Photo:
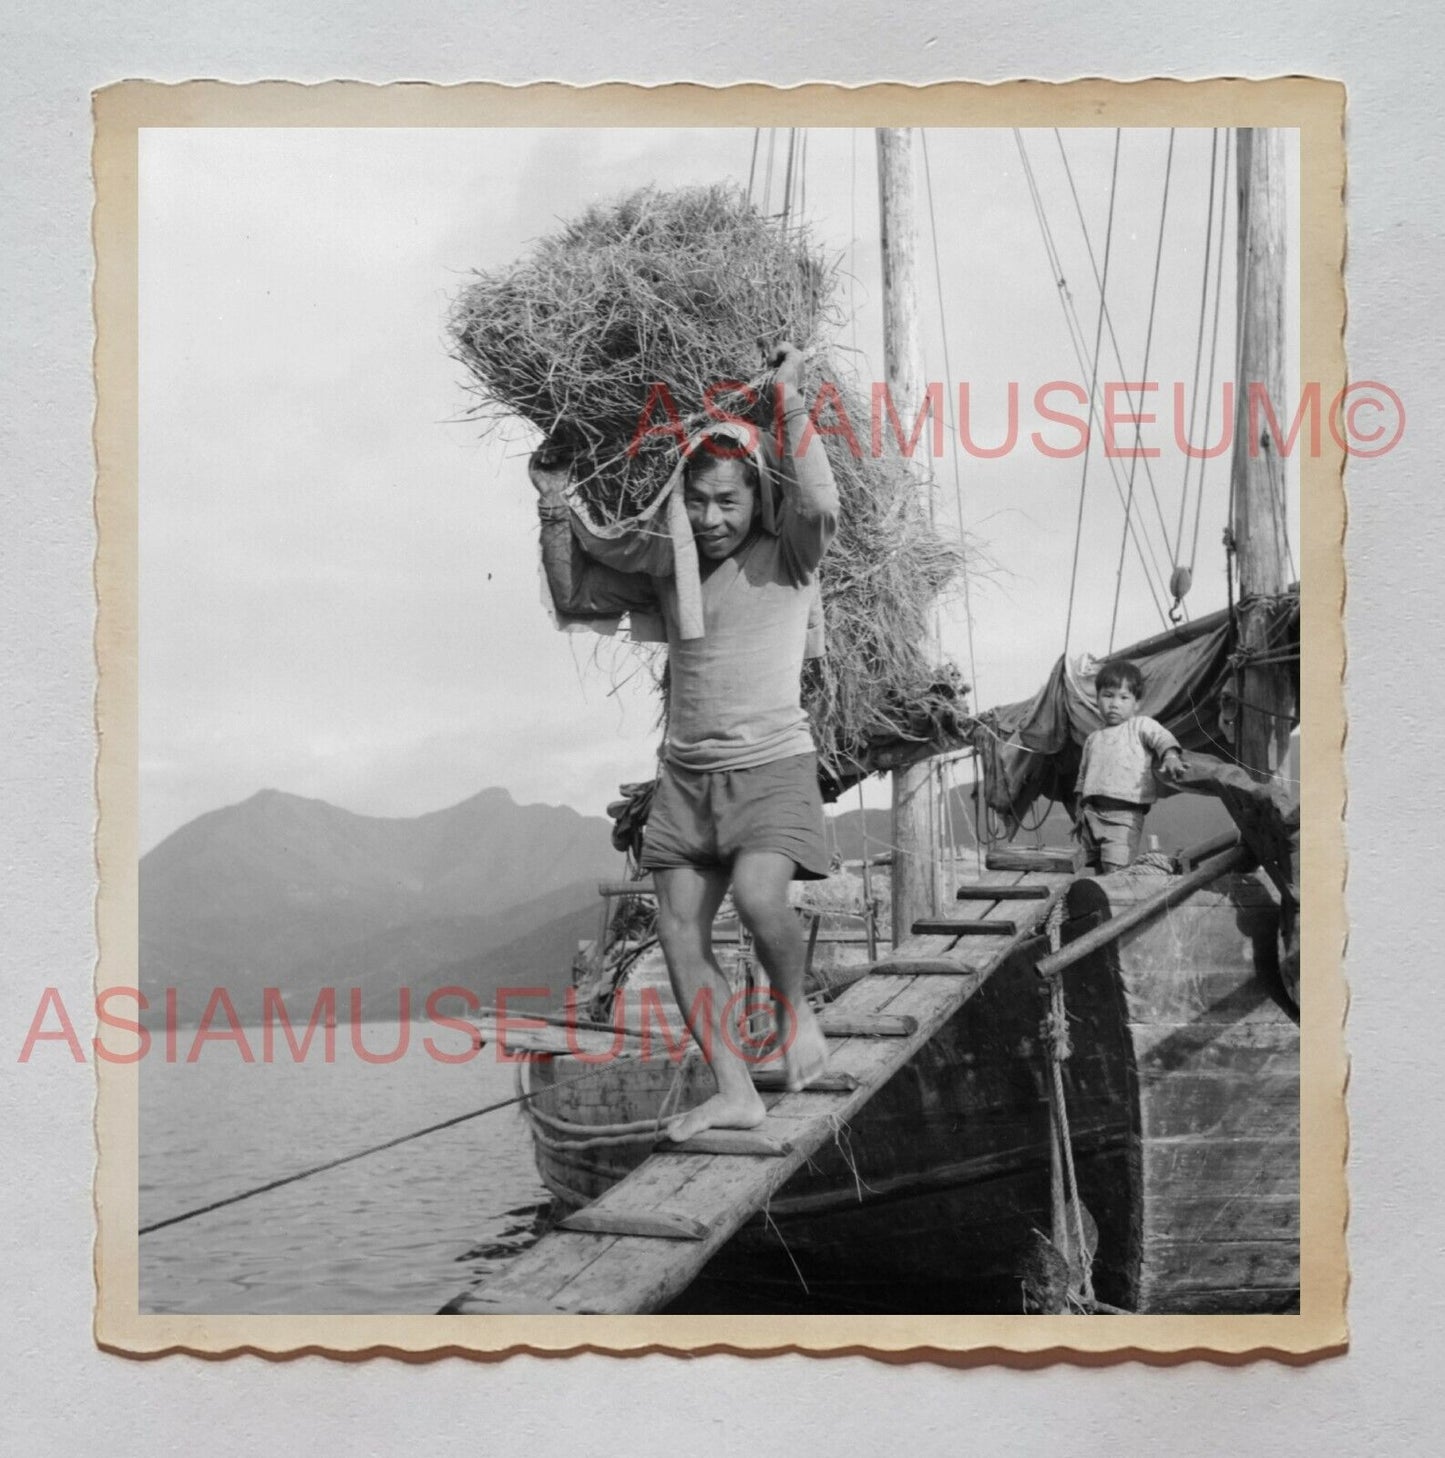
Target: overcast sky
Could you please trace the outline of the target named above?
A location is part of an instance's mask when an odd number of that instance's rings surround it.
[[[620,782],[649,776],[656,746],[655,703],[625,647],[555,630],[542,604],[526,426],[488,439],[468,420],[464,372],[447,355],[446,310],[472,270],[504,266],[582,207],[648,182],[664,187],[748,177],[753,129],[511,130],[145,129],[140,146],[142,850],[197,815],[271,786],[374,815],[417,815],[500,784],[520,801],[564,804],[598,815]],[[971,382],[975,433],[981,445],[1003,440],[1008,380],[1021,387],[1020,445],[1002,460],[961,460],[961,497],[951,455],[936,463],[938,522],[952,533],[960,512],[998,567],[972,590],[979,706],[1031,695],[1061,649],[1083,459],[1049,460],[1027,443],[1035,427],[1062,446],[1074,438],[1032,412],[1038,385],[1082,378],[1011,131],[929,130],[919,172],[926,371],[954,399],[958,380]],[[1212,138],[1209,131],[1176,132],[1148,377],[1159,382],[1159,425],[1144,428],[1169,547],[1142,466],[1134,483],[1167,578],[1185,467],[1172,442],[1172,384],[1193,382]],[[841,290],[853,317],[840,335],[865,379],[882,377],[873,132],[820,128],[807,134],[806,218],[847,271]],[[1155,129],[1122,136],[1108,299],[1126,369],[1121,376],[1105,334],[1100,380],[1140,378],[1170,134]],[[1092,458],[1071,649],[1107,649],[1123,517],[1107,463]],[[1054,133],[1023,134],[1071,295],[1091,350],[1099,297]],[[1193,614],[1222,607],[1227,454],[1206,467]],[[1063,134],[1095,254],[1102,255],[1115,133],[1102,130]],[[1119,645],[1159,630],[1160,620],[1130,548],[1119,612]],[[1229,210],[1217,381],[1233,373],[1234,230]],[[945,647],[969,669],[962,609],[945,617]],[[931,252],[927,175],[931,175],[942,298]],[[1291,543],[1298,543],[1297,471],[1290,465]],[[1291,277],[1299,196],[1291,185]],[[1182,556],[1190,556],[1194,475]],[[1221,428],[1217,382],[1210,440]]]

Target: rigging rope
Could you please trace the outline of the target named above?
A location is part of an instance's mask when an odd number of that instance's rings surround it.
[[[943,902],[953,901],[957,885],[958,840],[954,821],[952,797],[953,793],[954,761],[938,764],[938,779],[941,798],[944,829],[947,839],[948,874],[943,887]]]
[[[1222,743],[1210,733],[1202,716],[1200,707],[1195,701],[1192,694],[1186,690],[1186,694],[1196,727],[1206,740],[1219,751],[1221,757],[1237,767],[1248,770],[1251,774],[1255,773],[1254,769],[1239,759],[1230,746]],[[1269,772],[1269,780],[1297,787],[1301,785],[1301,780],[1282,774],[1278,768]]]
[[[1229,130],[1225,129],[1223,176],[1220,189],[1219,224],[1219,239],[1216,251],[1216,268],[1211,350],[1205,399],[1204,442],[1208,442],[1212,413],[1213,386],[1216,373],[1216,359],[1219,336],[1220,306],[1222,294],[1222,274],[1225,246],[1232,151],[1229,141]],[[1191,577],[1195,568],[1202,515],[1203,487],[1206,462],[1201,458],[1196,494],[1196,507],[1189,567]]]
[[[1157,292],[1162,260],[1162,252],[1167,216],[1175,140],[1175,129],[1170,127],[1156,254],[1147,323],[1141,381],[1147,381],[1157,301]],[[1128,499],[1125,506],[1125,524],[1121,542],[1108,646],[1109,654],[1113,651],[1127,544],[1129,519],[1132,513],[1141,439],[1141,426],[1136,413],[1133,454],[1130,461]],[[1167,545],[1167,528],[1163,527],[1162,509],[1156,491],[1154,498]]]
[[[1043,810],[1031,824],[1020,817],[1018,824],[1019,829],[1029,834],[1039,833],[1057,803],[1056,797],[1050,795]]]
[[[783,190],[782,217],[784,224],[788,221],[793,199],[795,154],[797,148],[798,128],[788,128],[788,137],[787,158]]]
[[[1020,133],[1015,128],[1015,135],[1025,178],[1040,229],[1052,278],[1059,296],[1071,342],[1082,371],[1084,351],[1084,329],[1078,318],[1057,247],[1038,185]]]
[[[1100,275],[1088,227],[1060,130],[1054,127],[1054,133],[1096,285],[1100,287]],[[1126,404],[1131,413],[1135,413],[1136,407],[1132,389],[1127,388],[1126,372],[1111,312],[1106,305],[1104,316],[1115,363],[1121,377],[1120,384],[1126,386],[1124,390]],[[1168,553],[1168,536],[1159,502],[1150,458],[1144,457],[1145,474],[1154,497],[1165,552]],[[1141,392],[1138,408],[1141,413],[1143,401]],[[1155,570],[1159,571],[1156,559]],[[1152,558],[1152,540],[1150,544]]]
[[[1013,129],[1024,173],[1040,228],[1073,348],[1083,377],[1091,375],[1086,362],[1082,331],[1068,288],[1039,190],[1019,130]],[[1167,617],[1154,583],[1154,576],[1162,576],[1154,559],[1153,546],[1146,533],[1142,540],[1137,529],[1131,527],[1143,574],[1163,626],[1168,627]],[[1106,452],[1105,456],[1121,506],[1124,499],[1124,489],[1116,459]],[[1097,403],[1097,350],[1093,389],[1089,396],[1088,438],[1092,440],[1092,425]]]
[[[1205,247],[1201,275],[1199,314],[1191,390],[1190,413],[1187,439],[1192,445],[1197,415],[1198,395],[1214,236],[1213,229],[1219,134],[1216,127],[1211,134],[1211,148]],[[1191,456],[1186,450],[1174,549],[1172,555],[1176,571],[1182,559],[1182,542],[1189,491]]]
[[[806,191],[807,159],[809,136],[807,129],[803,129],[801,137],[801,147],[799,169],[799,194],[798,211],[801,216],[806,216],[807,208]]]
[[[1099,267],[1066,150],[1059,130],[1055,128],[1055,136],[1095,283],[1102,295],[1102,282]],[[1104,302],[1104,322],[1108,335],[1115,365],[1121,378],[1119,383],[1125,386],[1129,384],[1113,319],[1113,312]],[[1150,458],[1146,456],[1143,461],[1146,476],[1155,504],[1164,553],[1168,556],[1168,535],[1159,501]],[[1149,528],[1141,523],[1135,530],[1136,550],[1140,531],[1148,551],[1150,565],[1162,584],[1164,575],[1159,566]],[[1124,495],[1114,458],[1106,454],[1122,504]],[[1124,392],[1127,407],[1131,413],[1135,412],[1136,404],[1133,390],[1125,387]],[[1167,627],[1168,621],[1161,608],[1161,619]],[[1142,392],[1137,407],[1142,412]],[[1140,557],[1143,566],[1142,551]],[[1145,574],[1148,581],[1147,568]]]
[[[913,851],[903,852],[902,848],[886,837],[881,838],[870,834],[867,844],[879,847],[890,854],[889,859],[894,855],[902,853],[912,856],[922,865],[928,867],[935,881],[940,880],[948,862],[940,848],[930,855],[923,855]],[[1003,837],[996,834],[988,843]],[[937,770],[937,761],[932,761]],[[933,844],[938,845],[936,836]],[[857,914],[849,912],[844,914],[853,915]]]
[[[863,789],[863,783],[860,779],[857,787],[858,791],[862,857],[861,871],[864,899],[866,907],[865,932],[868,942],[868,953],[870,962],[876,958],[876,921],[872,887],[869,846],[870,842],[867,819],[867,809]]]
[[[856,300],[857,248],[856,199],[857,175],[857,128],[850,130],[849,259],[849,290],[851,342],[855,365],[857,357],[857,305]]]
[[[1112,233],[1117,190],[1118,165],[1121,137],[1121,130],[1116,128],[1111,174],[1103,274],[1100,283],[1100,303],[1096,324],[1093,358],[1090,375],[1088,428],[1091,436],[1094,416],[1094,397],[1097,386],[1098,366],[1112,246]],[[1087,443],[1084,452],[1071,568],[1063,649],[1063,657],[1067,658],[1076,590],[1086,495],[1090,450]],[[1015,130],[1022,158],[1024,154],[1021,135]]]
[[[920,128],[937,297],[941,332],[945,380],[953,381],[948,337],[947,316],[944,303],[935,209],[926,129]],[[974,642],[974,621],[971,603],[970,574],[968,556],[965,552],[962,573],[964,606],[969,659],[970,689],[976,706],[980,701]],[[957,446],[951,449],[960,550],[964,552],[966,537],[963,512],[961,474]]]

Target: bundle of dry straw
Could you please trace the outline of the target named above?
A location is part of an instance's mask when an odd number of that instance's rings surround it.
[[[492,421],[520,415],[579,459],[579,489],[595,516],[608,521],[630,516],[651,501],[676,464],[676,440],[658,434],[637,445],[639,427],[660,384],[689,428],[705,419],[705,400],[768,425],[766,388],[753,411],[717,389],[725,381],[763,387],[761,347],[791,339],[810,360],[805,392],[811,401],[824,379],[839,385],[842,409],[821,412],[819,429],[850,424],[852,436],[825,433],[811,448],[826,448],[843,501],[840,529],[820,572],[829,651],[805,676],[805,699],[826,765],[837,774],[867,761],[869,745],[927,735],[927,725],[957,708],[956,700],[937,686],[951,678],[923,652],[934,601],[959,579],[964,563],[961,546],[935,533],[917,485],[886,429],[882,454],[872,451],[869,405],[848,388],[826,350],[828,331],[843,321],[836,295],[837,272],[805,230],[764,216],[733,187],[716,186],[665,192],[644,188],[609,206],[594,206],[511,268],[476,276],[455,302],[449,325],[455,354],[472,376],[476,417]]]
[[[629,450],[648,414],[650,394],[661,383],[683,419],[702,419],[707,388],[725,409],[730,397],[715,392],[720,382],[758,383],[762,361],[760,343],[790,339],[807,353],[840,315],[829,302],[834,272],[801,230],[766,219],[730,187],[716,186],[665,192],[644,188],[609,206],[593,206],[513,267],[476,277],[457,300],[449,323],[457,357],[476,380],[478,416],[520,415],[590,464],[580,484],[589,506],[605,520],[630,515],[651,500],[673,469],[675,440],[655,435]],[[654,410],[652,422],[664,425],[667,416]]]

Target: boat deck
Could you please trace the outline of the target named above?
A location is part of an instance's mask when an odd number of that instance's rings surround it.
[[[520,1256],[481,1288],[462,1294],[444,1309],[449,1314],[620,1314],[656,1312],[681,1294],[724,1243],[751,1217],[902,1068],[977,991],[1020,942],[1037,933],[1050,905],[1074,877],[1067,871],[1011,869],[986,871],[978,884],[961,893],[958,918],[927,923],[931,933],[911,936],[830,1004],[821,1017],[832,1047],[824,1088],[763,1094],[769,1110],[761,1128],[751,1132],[711,1131],[685,1143],[661,1146],[635,1170]]]

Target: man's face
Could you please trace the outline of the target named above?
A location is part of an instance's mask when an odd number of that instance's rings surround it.
[[[750,533],[757,507],[757,493],[744,462],[737,459],[722,459],[702,455],[685,484],[684,502],[687,516],[695,536],[699,554],[711,560],[722,560],[738,549]]]
[[[1099,692],[1099,706],[1106,725],[1111,727],[1131,719],[1137,711],[1138,701],[1132,689],[1125,684],[1113,684]]]

